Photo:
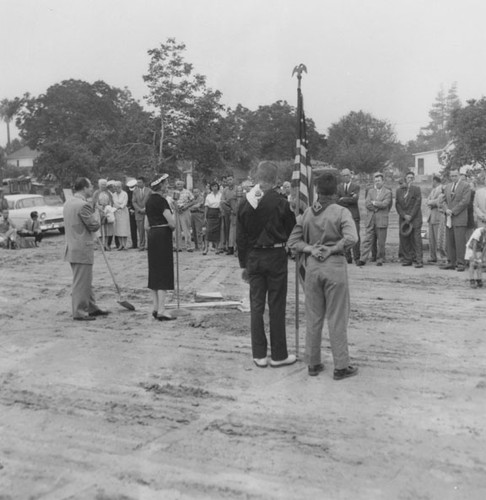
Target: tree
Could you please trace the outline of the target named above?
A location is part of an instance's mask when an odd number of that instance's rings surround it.
[[[215,154],[214,141],[217,122],[223,107],[220,103],[221,92],[209,89],[206,85],[206,77],[193,71],[193,65],[184,60],[185,43],[179,43],[173,38],[169,38],[159,47],[148,51],[150,58],[148,73],[143,77],[149,89],[149,93],[146,97],[148,103],[154,106],[159,116],[160,133],[158,138],[159,154],[158,162],[160,166],[175,158],[201,161],[200,154],[206,155],[210,150],[210,157]]]
[[[428,150],[441,149],[445,147],[450,139],[450,133],[448,125],[452,115],[455,111],[461,108],[461,103],[457,93],[457,83],[454,82],[446,94],[442,85],[429,112],[430,122],[426,127],[422,127],[417,137],[415,146],[416,152]]]
[[[39,150],[41,154],[37,160],[34,172],[39,175],[53,174],[64,184],[71,182],[77,176],[87,172],[92,176],[120,176],[125,173],[133,174],[150,168],[154,159],[153,142],[153,119],[132,97],[129,91],[112,87],[100,80],[92,84],[78,80],[67,80],[47,88],[46,93],[36,97],[25,96],[17,121],[21,136],[31,148]]]
[[[362,173],[370,173],[383,169],[390,158],[396,144],[396,138],[394,130],[391,124],[384,120],[377,119],[370,114],[362,111],[357,112],[353,111],[334,124],[330,126],[327,141],[328,148],[326,158],[328,162],[339,168],[345,168]]]
[[[452,114],[450,121],[450,133],[453,146],[447,153],[447,157],[445,162],[447,167],[455,166],[459,167],[466,164],[474,165],[475,163],[480,164],[482,168],[486,168],[486,97],[479,100],[469,100],[464,108],[456,109]]]
[[[12,100],[4,99],[0,102],[0,118],[6,123],[7,129],[7,144],[6,151],[8,155],[11,151],[11,145],[10,124],[13,119],[16,115],[21,107],[23,102],[20,98],[17,97]]]
[[[261,160],[286,161],[293,160],[295,154],[296,132],[296,109],[285,101],[277,101],[273,104],[261,106],[256,111],[251,111],[239,104],[235,110],[229,110],[224,120],[226,125],[222,128],[225,134],[223,157],[232,165],[247,171]],[[322,159],[324,150],[326,146],[326,137],[318,132],[312,119],[306,119],[309,147],[309,153],[312,159]]]

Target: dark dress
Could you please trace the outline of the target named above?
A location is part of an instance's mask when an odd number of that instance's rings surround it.
[[[154,290],[174,290],[174,285],[173,247],[172,242],[172,231],[166,219],[163,214],[166,209],[170,210],[170,207],[166,199],[161,195],[157,193],[152,193],[149,197],[146,204],[146,214],[150,228],[148,232],[148,265],[149,269],[148,284],[148,288]]]

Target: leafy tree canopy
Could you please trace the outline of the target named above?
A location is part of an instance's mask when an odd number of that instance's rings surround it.
[[[95,176],[107,175],[119,176],[149,169],[153,161],[151,118],[132,97],[128,90],[121,90],[110,86],[101,80],[92,84],[78,80],[67,80],[47,88],[46,93],[36,97],[24,96],[22,108],[18,114],[17,123],[21,136],[31,148],[39,150],[41,154],[37,161],[38,165],[38,173],[52,173],[64,182],[69,182],[77,176],[74,166],[87,162],[80,170],[78,176],[87,169]]]
[[[469,100],[464,108],[458,109],[453,112],[450,121],[450,132],[453,143],[453,148],[448,152],[447,167],[454,166],[461,166],[467,164],[478,164],[486,168],[486,97],[479,100]]]
[[[377,119],[370,114],[362,111],[356,112],[352,111],[330,127],[327,141],[328,147],[326,161],[341,169],[346,168],[356,172],[369,173],[383,169],[389,160],[396,144],[396,138],[394,130],[391,124],[385,120]]]

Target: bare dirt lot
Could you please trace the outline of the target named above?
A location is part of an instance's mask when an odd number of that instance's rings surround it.
[[[101,500],[190,499],[482,499],[486,498],[486,407],[485,318],[486,290],[469,290],[465,273],[442,271],[430,264],[420,270],[389,263],[384,266],[349,267],[352,307],[349,335],[351,356],[360,369],[359,376],[338,382],[332,380],[332,362],[326,338],[323,344],[325,371],[317,377],[309,377],[304,363],[277,369],[257,369],[251,362],[248,313],[235,310],[177,310],[178,320],[165,324],[152,320],[150,298],[146,285],[146,253],[135,251],[108,254],[127,299],[138,308],[133,313],[120,307],[99,251],[96,256],[94,285],[99,305],[112,311],[111,316],[88,323],[73,322],[70,315],[71,268],[62,261],[63,237],[49,236],[40,248],[0,252],[0,499],[92,499]],[[220,291],[226,299],[248,300],[235,257],[180,253],[182,301],[190,301],[195,291]],[[290,273],[287,319],[290,351],[294,351],[294,272]],[[301,353],[305,328],[301,296]]]

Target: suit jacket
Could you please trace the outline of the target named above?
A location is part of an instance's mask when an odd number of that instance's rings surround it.
[[[367,209],[366,222],[366,227],[374,223],[379,228],[387,228],[389,221],[389,214],[392,204],[392,191],[384,185],[381,190],[378,191],[375,187],[369,189],[366,197],[365,204]]]
[[[133,191],[132,200],[132,204],[135,211],[135,219],[141,221],[139,220],[144,220],[145,216],[145,206],[148,199],[153,190],[147,187],[143,188],[143,194],[142,189],[137,186]]]
[[[452,226],[467,226],[468,220],[468,207],[471,197],[471,188],[467,182],[460,180],[457,184],[454,194],[452,193],[453,183],[448,184],[445,189],[444,195],[445,195],[444,205],[446,209],[450,209],[452,212]]]
[[[40,221],[38,220],[34,221],[33,219],[29,218],[24,221],[22,228],[23,231],[41,232]]]
[[[411,223],[414,228],[422,226],[422,214],[421,207],[422,197],[420,188],[412,183],[409,187],[405,185],[397,189],[396,194],[396,209],[399,215],[400,221],[400,225],[403,221],[406,214],[411,216]]]
[[[100,222],[93,208],[92,204],[88,203],[81,194],[76,193],[73,198],[66,201],[63,211],[65,228],[65,240],[66,242],[64,260],[71,263],[92,265],[94,261],[94,240],[93,233],[97,231],[100,227]]]
[[[345,193],[345,187],[344,183],[339,184],[337,189],[338,201],[338,205],[348,208],[352,215],[353,219],[360,220],[360,215],[358,203],[360,191],[360,187],[358,183],[351,182],[349,186],[348,193]]]
[[[440,212],[439,209],[442,203],[442,185],[440,185],[434,188],[433,188],[429,195],[427,199],[427,204],[429,208],[429,213],[428,222],[431,224],[439,224],[442,216],[443,218],[443,213]]]
[[[486,187],[482,187],[477,189],[476,194],[474,200],[474,214],[478,227],[481,223],[486,222]]]

